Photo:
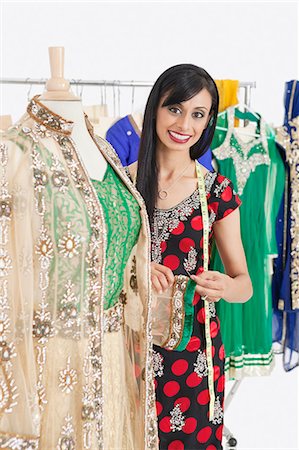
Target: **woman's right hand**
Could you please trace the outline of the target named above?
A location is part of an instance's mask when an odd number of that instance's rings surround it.
[[[167,267],[163,265],[153,262],[151,262],[151,278],[152,286],[155,292],[159,294],[162,294],[162,292],[168,289],[174,282],[174,276],[172,270]]]

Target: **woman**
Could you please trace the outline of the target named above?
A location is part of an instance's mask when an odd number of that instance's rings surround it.
[[[190,64],[181,64],[168,69],[157,80],[150,94],[146,107],[137,168],[131,165],[131,173],[137,172],[137,188],[144,198],[151,224],[152,250],[152,284],[157,296],[156,308],[161,309],[160,320],[161,327],[166,313],[175,320],[166,339],[160,337],[154,326],[155,344],[154,361],[159,439],[160,448],[169,450],[194,449],[216,450],[222,448],[224,381],[224,351],[214,303],[222,298],[229,302],[245,302],[252,296],[252,289],[240,235],[238,206],[242,203],[234,193],[232,183],[217,172],[209,172],[195,161],[207,151],[212,140],[218,112],[218,93],[214,81],[205,70]],[[214,237],[225,268],[225,274],[208,270],[208,261],[212,237]],[[171,302],[167,306],[168,296]]]

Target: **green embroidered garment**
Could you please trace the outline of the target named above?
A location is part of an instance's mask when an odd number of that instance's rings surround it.
[[[271,369],[273,360],[272,345],[272,303],[271,286],[272,258],[277,252],[277,248],[275,236],[275,222],[284,187],[284,169],[282,160],[276,148],[274,133],[259,116],[248,113],[246,117],[240,117],[241,113],[233,107],[218,116],[217,127],[212,144],[213,155],[217,162],[219,172],[233,181],[236,190],[242,201],[240,212],[242,239],[249,272],[253,286],[253,296],[246,304],[230,303],[221,300],[217,306],[226,356],[226,368],[230,378],[240,378],[244,376],[268,374]],[[250,120],[247,130],[251,129],[251,134],[256,134],[255,137],[242,136],[239,128],[234,128],[234,116]],[[225,272],[219,255],[215,249],[211,262],[211,270]]]
[[[103,181],[92,180],[103,209],[107,233],[106,263],[105,278],[105,292],[104,309],[107,309],[115,305],[118,300],[124,281],[124,271],[133,247],[137,242],[141,224],[139,205],[133,196],[117,175],[111,166],[108,165]]]

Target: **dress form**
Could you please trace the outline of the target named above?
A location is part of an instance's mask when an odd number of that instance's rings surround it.
[[[69,121],[74,123],[71,137],[79,153],[90,178],[96,179],[100,181],[103,179],[107,167],[107,163],[90,134],[87,127],[81,99],[73,94],[70,89],[70,85],[68,81],[64,79],[63,71],[64,71],[64,47],[49,47],[51,73],[51,77],[46,84],[46,91],[38,98],[47,108]]]
[[[0,131],[4,131],[8,129],[12,124],[12,119],[10,115],[4,115],[0,116]]]

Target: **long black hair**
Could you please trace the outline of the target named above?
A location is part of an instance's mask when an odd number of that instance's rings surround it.
[[[218,91],[215,83],[211,76],[203,69],[197,66],[190,64],[180,64],[172,67],[163,72],[156,81],[149,95],[146,106],[145,111],[139,151],[137,177],[136,182],[137,188],[145,200],[148,214],[151,221],[156,201],[158,189],[158,174],[156,160],[156,147],[157,143],[156,122],[156,116],[159,103],[163,96],[167,96],[162,106],[167,106],[181,103],[190,99],[200,92],[204,87],[209,92],[212,98],[212,105],[209,113],[211,118],[206,128],[203,132],[200,138],[190,149],[190,157],[194,160],[202,156],[208,149],[214,134],[217,119],[219,100]]]

